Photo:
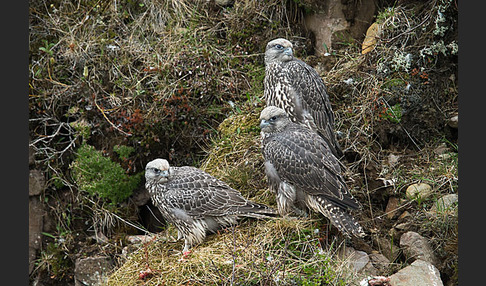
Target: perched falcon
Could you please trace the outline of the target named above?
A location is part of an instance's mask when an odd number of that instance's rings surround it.
[[[273,106],[269,106],[262,110],[260,117],[260,123],[265,170],[270,189],[276,193],[276,198],[279,214],[285,215],[293,211],[299,214],[306,213],[309,209],[324,214],[343,234],[361,237],[365,235],[360,225],[346,210],[360,208],[360,204],[349,192],[342,176],[340,165],[337,159],[332,153],[326,141],[314,131],[290,121],[289,117],[283,109]]]
[[[264,97],[267,106],[276,106],[285,110],[292,122],[296,122],[316,131],[319,135],[325,139],[334,155],[338,158],[342,157],[343,153],[336,138],[334,127],[334,116],[324,82],[317,72],[309,65],[293,56],[293,46],[291,42],[283,38],[279,38],[268,42],[266,47],[265,58]]]
[[[158,207],[166,221],[173,223],[178,230],[178,239],[184,238],[185,242],[183,252],[186,253],[190,247],[203,241],[207,232],[214,232],[224,227],[236,224],[238,218],[246,217],[263,218],[276,214],[274,210],[265,205],[253,202],[246,199],[237,191],[231,188],[224,182],[213,177],[207,173],[194,167],[187,166],[179,167],[171,167],[166,159],[155,159],[147,164],[145,169],[146,187],[150,194],[154,205]]]

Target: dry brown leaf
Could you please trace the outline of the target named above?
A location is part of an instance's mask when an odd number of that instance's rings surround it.
[[[369,52],[374,49],[375,45],[376,47],[377,40],[381,31],[380,26],[378,23],[374,22],[368,29],[364,40],[362,44],[362,52],[361,52],[363,55]]]

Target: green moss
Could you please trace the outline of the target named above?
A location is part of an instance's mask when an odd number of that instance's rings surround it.
[[[142,173],[131,176],[127,175],[120,165],[112,160],[108,157],[103,156],[103,154],[92,146],[84,144],[78,149],[75,161],[71,164],[72,174],[75,181],[80,189],[86,191],[91,195],[110,200],[113,204],[121,202],[129,197],[140,182]]]

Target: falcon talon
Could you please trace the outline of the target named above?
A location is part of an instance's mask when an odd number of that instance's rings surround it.
[[[182,254],[183,258],[187,258],[191,253],[191,251],[186,251],[182,252]]]

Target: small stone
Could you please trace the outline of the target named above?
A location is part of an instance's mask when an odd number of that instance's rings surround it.
[[[431,207],[430,212],[434,213],[445,212],[452,209],[454,204],[458,203],[458,195],[456,194],[447,194],[438,199],[436,203]]]
[[[385,237],[381,236],[377,236],[376,238],[377,248],[380,249],[381,253],[387,258],[391,261],[394,261],[400,254],[400,247],[394,244],[392,239],[390,238]]]
[[[457,129],[458,127],[458,115],[456,115],[452,117],[447,121],[448,126],[450,126],[452,128]]]
[[[394,228],[398,229],[396,230],[401,230],[401,231],[409,229],[410,225],[410,223],[408,222],[403,222],[405,223],[400,223],[395,225]]]
[[[414,199],[419,198],[424,199],[429,197],[433,192],[433,190],[431,186],[425,183],[416,183],[418,184],[413,184],[409,186],[406,190],[406,196],[410,199]]]
[[[33,148],[34,147],[29,146],[29,150],[28,157],[29,165],[33,165],[35,162],[35,152]]]
[[[34,268],[37,256],[37,251],[41,249],[41,240],[42,232],[44,231],[43,226],[43,222],[44,210],[43,205],[38,196],[34,196],[29,198],[29,220],[28,231],[29,237],[29,275]]]
[[[93,286],[100,286],[105,284],[108,278],[108,273],[112,270],[114,266],[112,261],[109,257],[101,256],[94,256],[96,257],[91,257],[79,259],[76,261],[74,274],[75,278],[75,286],[82,286],[86,285]]]
[[[448,148],[446,143],[442,143],[434,149],[434,153],[437,155],[440,155],[450,152],[450,149]]]
[[[34,169],[35,170],[30,170],[29,175],[29,196],[33,196],[41,194],[45,188],[45,179],[43,174],[40,170]]]
[[[400,246],[403,250],[406,257],[425,261],[430,263],[434,265],[438,265],[438,261],[430,244],[428,240],[417,233],[412,231],[405,232],[400,238]]]
[[[372,274],[376,273],[378,271],[373,265],[370,261],[370,259],[367,253],[363,251],[358,251],[351,247],[346,247],[339,250],[339,256],[345,261],[353,268],[355,272]]]
[[[400,157],[396,155],[392,154],[391,153],[388,157],[388,163],[390,167],[391,167],[395,166],[398,162]]]
[[[444,285],[440,277],[440,274],[437,268],[433,265],[425,261],[421,260],[416,260],[410,265],[402,269],[396,273],[390,276],[390,285],[397,286],[428,286],[432,285],[437,286],[442,286]]]
[[[355,250],[349,257],[350,262],[351,261],[354,268],[356,272],[358,272],[363,269],[370,260],[366,252],[360,251]]]
[[[452,157],[452,154],[450,153],[446,153],[438,155],[439,158],[443,160],[446,160]]]
[[[398,221],[402,221],[407,219],[411,217],[411,215],[408,211],[404,211],[398,218]]]
[[[390,197],[387,204],[385,212],[386,214],[388,219],[392,219],[396,213],[396,210],[400,204],[399,199],[396,197]]]
[[[127,241],[131,244],[140,244],[149,242],[154,238],[153,236],[143,235],[130,235],[126,237]]]
[[[390,265],[390,260],[380,253],[371,253],[370,255],[369,253],[369,258],[373,266],[382,274],[384,274]]]

